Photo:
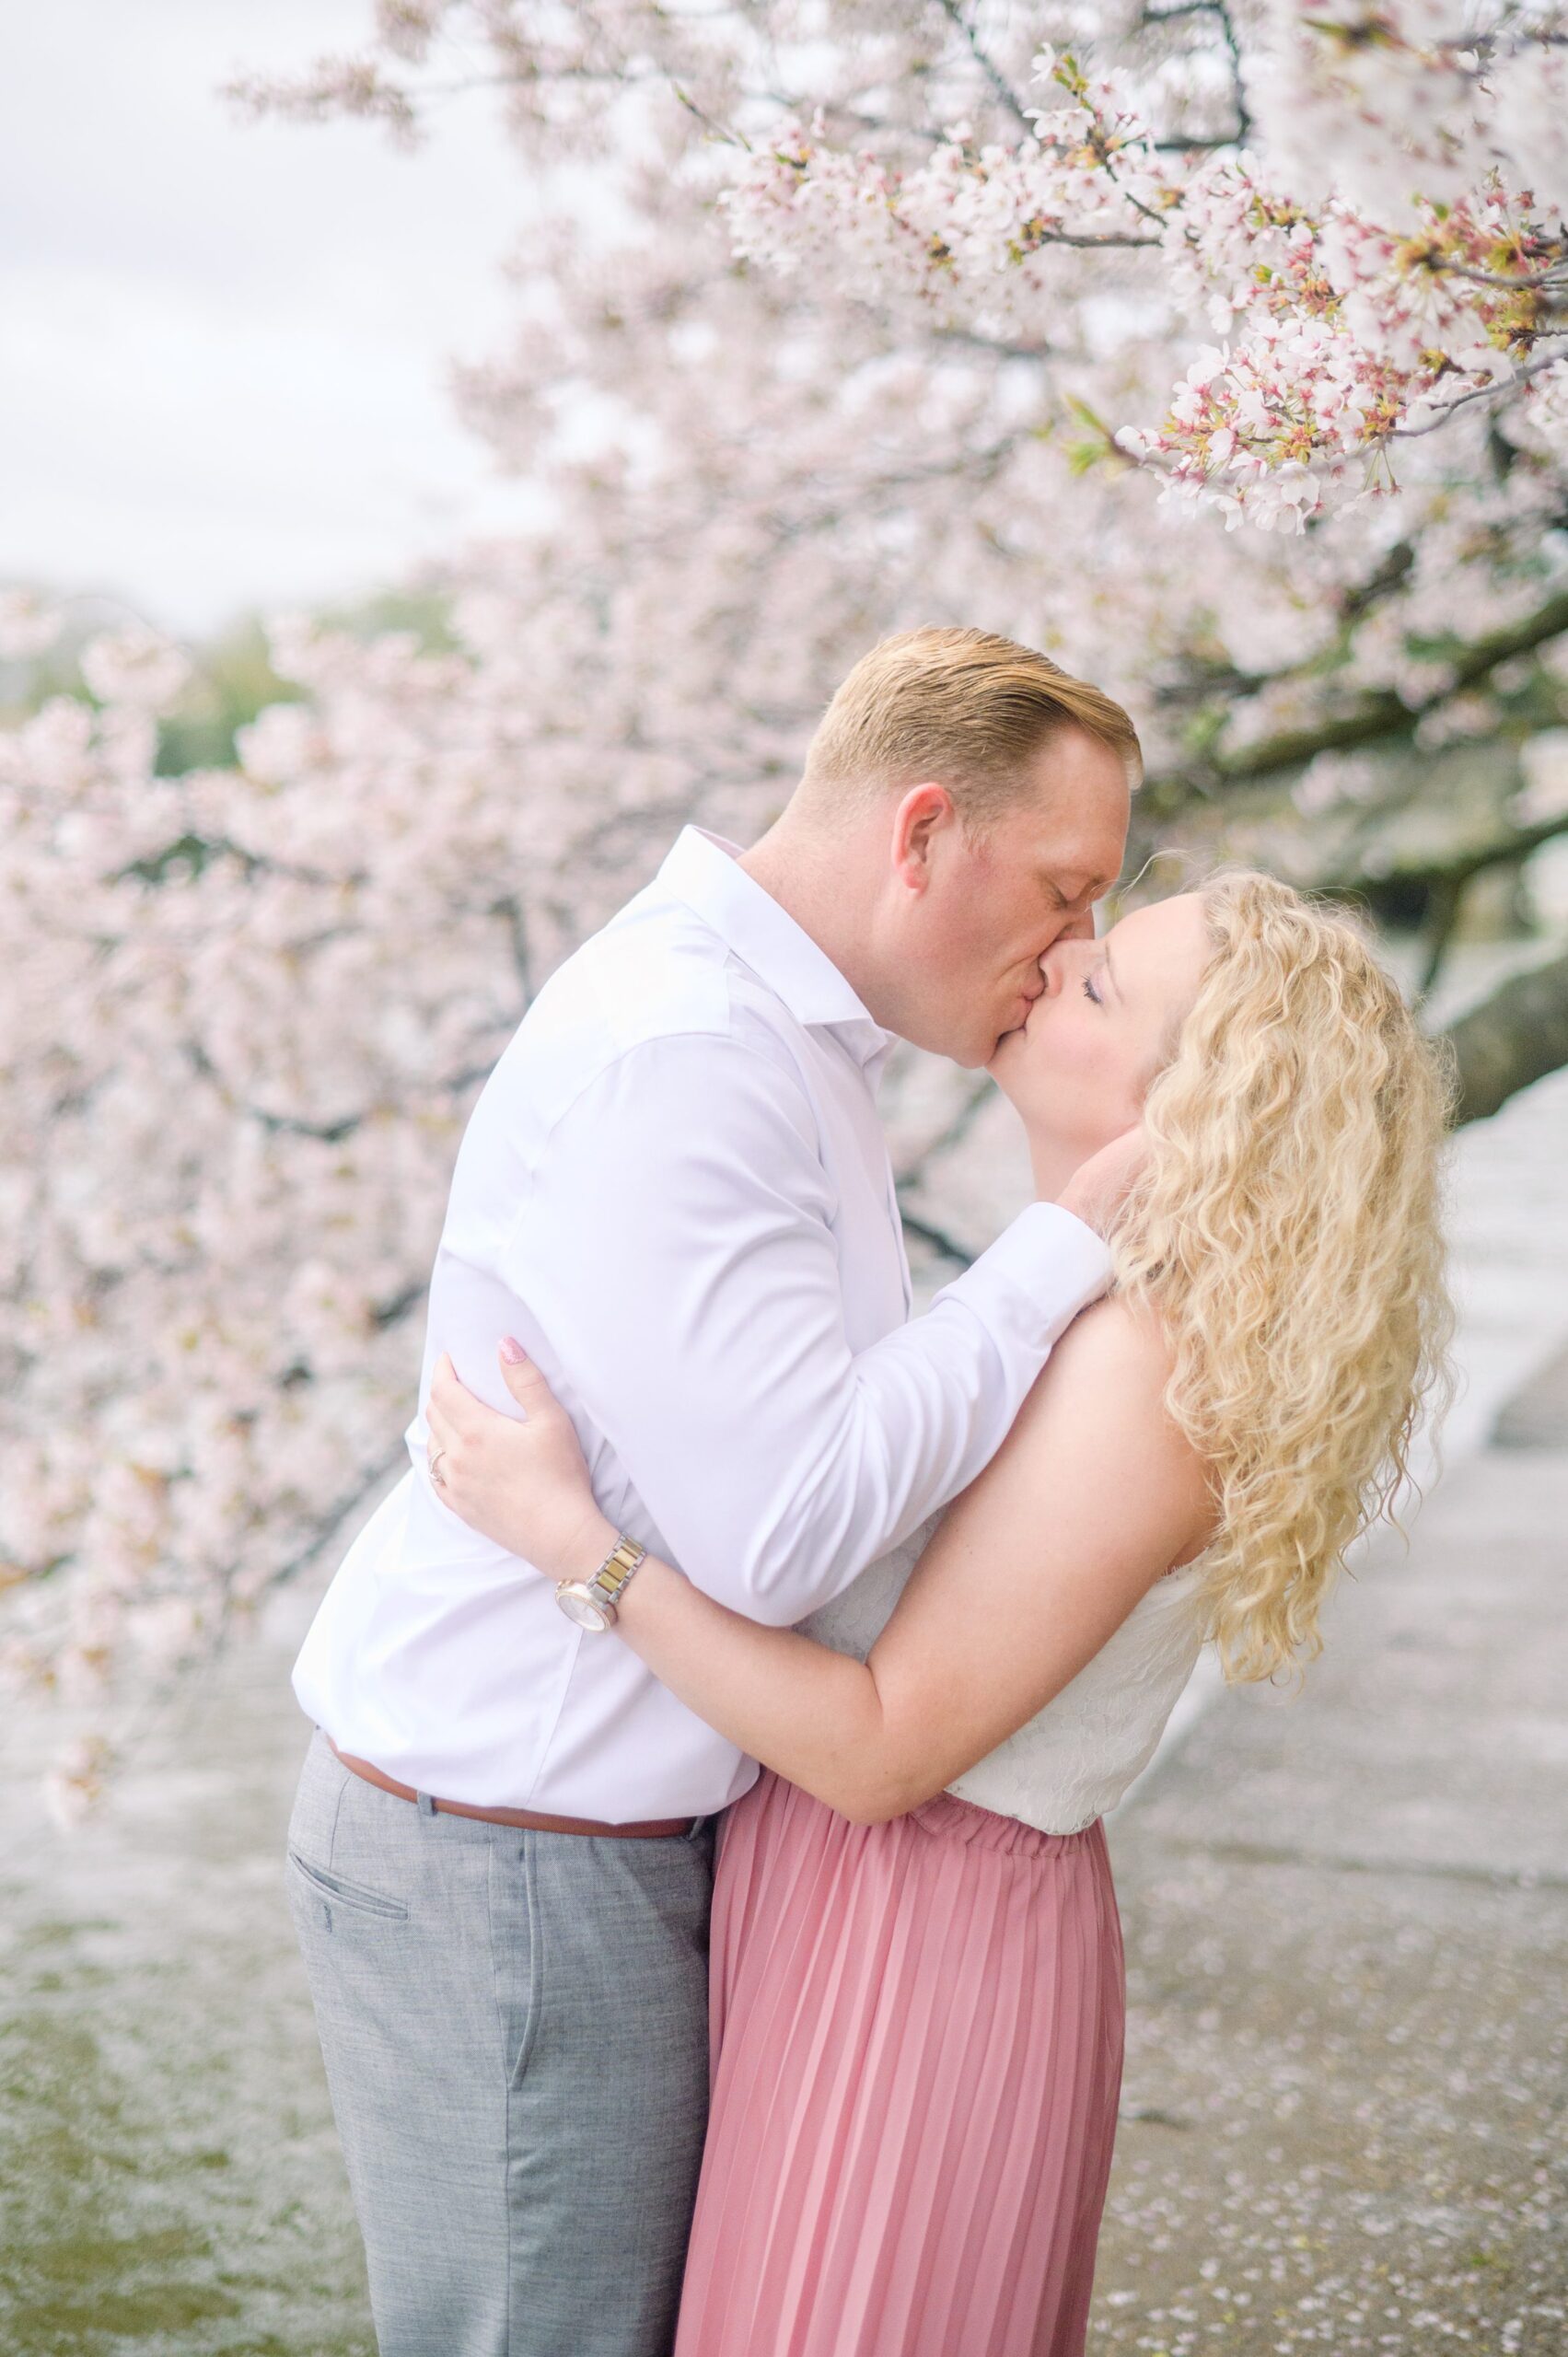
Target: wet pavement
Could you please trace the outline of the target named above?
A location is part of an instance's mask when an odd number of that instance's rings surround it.
[[[1568,1451],[1490,1452],[1456,1470],[1423,1513],[1411,1556],[1376,1550],[1330,1608],[1326,1650],[1295,1700],[1264,1688],[1228,1691],[1110,1825],[1110,1842],[1128,1946],[1130,2023],[1123,2109],[1098,2270],[1092,2351],[1229,2352],[1480,2351],[1556,2357],[1568,2348]]]
[[[307,1730],[286,1690],[287,1653],[274,1637],[218,1666],[201,1692],[186,1691],[148,1735],[110,1805],[73,1836],[56,1833],[29,1785],[11,1789],[9,1867],[0,1870],[0,2351],[12,2357],[373,2357],[363,2267],[283,1889],[283,1833]]]

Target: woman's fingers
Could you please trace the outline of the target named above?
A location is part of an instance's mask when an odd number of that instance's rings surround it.
[[[428,1434],[427,1461],[434,1483],[450,1499],[456,1468],[456,1452],[459,1437],[459,1423],[450,1410],[464,1389],[446,1353],[441,1354],[433,1372],[425,1415]]]
[[[431,1480],[455,1511],[476,1510],[486,1497],[515,1493],[518,1481],[525,1479],[539,1491],[564,1487],[574,1496],[588,1483],[574,1428],[541,1372],[509,1336],[497,1347],[503,1378],[516,1408],[508,1413],[477,1398],[461,1380],[445,1352],[433,1366],[425,1412]]]
[[[459,1382],[444,1354],[433,1369],[426,1406],[426,1421],[433,1433],[439,1428],[449,1428],[451,1421],[450,1411]]]
[[[487,1417],[496,1413],[475,1397],[459,1376],[447,1354],[442,1353],[433,1372],[427,1422],[431,1413],[440,1417],[452,1436],[481,1433]]]
[[[531,1414],[538,1415],[559,1405],[541,1372],[511,1336],[507,1336],[497,1348],[503,1376],[511,1396]]]

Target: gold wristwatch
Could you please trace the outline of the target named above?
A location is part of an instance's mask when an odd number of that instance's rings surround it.
[[[597,1573],[587,1581],[562,1581],[554,1591],[559,1607],[578,1627],[598,1634],[615,1624],[619,1597],[646,1554],[646,1550],[622,1533]]]

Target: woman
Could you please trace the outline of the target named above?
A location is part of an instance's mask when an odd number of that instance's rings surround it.
[[[941,1516],[796,1631],[757,1627],[696,1591],[675,1567],[646,1557],[627,1585],[614,1631],[682,1701],[763,1764],[723,1824],[713,1914],[712,2108],[683,2292],[676,2357],[1075,2357],[1082,2351],[1121,2082],[1123,2016],[1122,1950],[1101,1818],[1145,1762],[1206,1636],[1232,1678],[1266,1678],[1317,1653],[1321,1604],[1345,1545],[1394,1498],[1424,1395],[1440,1376],[1449,1322],[1435,1211],[1446,1095],[1436,1059],[1353,923],[1258,874],[1237,873],[1126,916],[1101,941],[1059,941],[1043,962],[1048,988],[990,1067],[1025,1120],[1040,1193],[1142,1114],[1151,1152],[1116,1234],[1114,1287],[1060,1342],[997,1458]],[[619,1536],[596,1509],[571,1424],[531,1366],[505,1365],[523,1422],[476,1401],[444,1362],[428,1410],[444,1494],[458,1514],[557,1579],[590,1577]]]

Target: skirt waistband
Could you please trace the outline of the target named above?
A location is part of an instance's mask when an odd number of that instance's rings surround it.
[[[940,1840],[959,1842],[1005,1853],[1047,1856],[1073,1852],[1089,1840],[1104,1821],[1098,1817],[1084,1827],[1066,1832],[1047,1831],[945,1790],[907,1813],[923,1832]]]

